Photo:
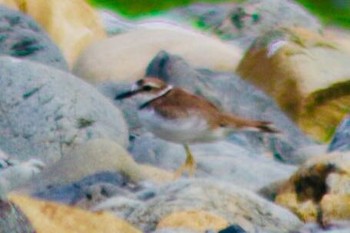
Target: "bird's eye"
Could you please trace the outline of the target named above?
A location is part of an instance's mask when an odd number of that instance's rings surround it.
[[[150,86],[144,86],[143,89],[145,91],[151,91],[152,89],[152,87]]]

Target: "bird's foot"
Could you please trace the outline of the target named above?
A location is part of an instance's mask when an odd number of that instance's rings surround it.
[[[174,174],[174,179],[177,179],[184,175],[183,174],[187,173],[189,177],[190,177],[194,176],[196,169],[196,163],[192,160],[186,160],[186,162],[177,169]]]

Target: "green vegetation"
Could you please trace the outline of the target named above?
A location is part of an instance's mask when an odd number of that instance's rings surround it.
[[[296,0],[311,12],[317,16],[326,24],[334,24],[345,27],[350,28],[350,1],[348,0]]]
[[[228,0],[200,0],[202,1],[196,0],[86,0],[96,7],[102,7],[110,9],[118,12],[124,15],[131,17],[139,16],[147,14],[153,14],[163,10],[174,8],[174,7],[185,6],[195,2],[208,2],[217,3],[228,2]],[[231,0],[231,2],[240,2],[243,0]]]
[[[191,3],[198,2],[207,2],[216,3],[233,1],[237,2],[241,2],[245,0],[160,0],[162,1],[156,0],[86,0],[96,7],[102,7],[110,9],[118,12],[124,15],[129,17],[133,17],[156,13],[163,10],[170,9],[174,7],[185,6]],[[334,24],[349,28],[350,28],[350,0],[295,0],[303,5],[311,12],[317,16],[326,24]]]

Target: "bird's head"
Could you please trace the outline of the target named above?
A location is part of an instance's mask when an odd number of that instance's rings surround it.
[[[156,97],[160,96],[168,92],[172,87],[171,85],[167,85],[166,83],[159,79],[155,78],[145,78],[137,81],[132,85],[131,90],[123,93],[116,96],[115,99],[120,100],[122,99],[131,97],[135,95],[139,95],[140,94],[149,96],[149,98]]]

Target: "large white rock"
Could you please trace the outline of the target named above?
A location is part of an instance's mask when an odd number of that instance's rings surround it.
[[[222,42],[218,39],[188,30],[172,27],[171,29],[157,28],[140,29],[112,37],[95,43],[86,49],[78,59],[73,69],[73,73],[91,83],[100,83],[107,80],[116,80],[114,81],[126,80],[130,81],[142,78],[145,72],[147,66],[151,60],[159,51],[164,50],[182,56],[191,64],[195,67],[200,67],[222,71],[234,71],[241,58],[242,54],[239,48]]]

